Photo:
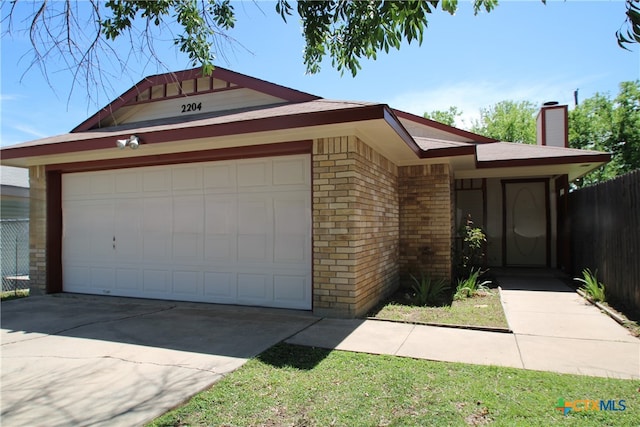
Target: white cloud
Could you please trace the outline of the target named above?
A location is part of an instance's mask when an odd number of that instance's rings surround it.
[[[518,82],[475,80],[469,80],[452,83],[445,83],[433,88],[424,89],[401,94],[393,98],[389,103],[392,107],[418,115],[435,110],[446,110],[451,106],[455,106],[464,113],[458,119],[457,126],[464,128],[469,128],[474,120],[479,118],[480,109],[488,107],[504,100],[525,101],[530,101],[538,105],[548,101],[556,101],[573,106],[573,92],[582,84],[592,79],[584,78],[579,81],[575,80],[562,81],[558,79],[550,79],[546,81],[528,82],[524,81]]]
[[[12,94],[0,94],[0,102],[4,102],[16,100],[21,98],[21,96],[20,95]]]
[[[44,138],[48,136],[50,135],[40,131],[37,129],[27,125],[19,124],[12,124],[11,127],[17,131],[37,138]]]

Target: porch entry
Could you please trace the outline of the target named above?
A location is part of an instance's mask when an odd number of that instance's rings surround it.
[[[550,234],[549,181],[544,179],[534,179],[530,180],[502,180],[503,217],[503,266],[527,266],[550,267]]]

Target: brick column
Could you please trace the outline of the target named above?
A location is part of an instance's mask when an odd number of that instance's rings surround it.
[[[452,249],[454,234],[454,226],[453,184],[448,163],[427,165],[408,166],[399,168],[400,220],[400,273],[403,281],[408,279],[410,273],[415,275],[423,272],[434,278],[440,278],[450,281],[452,277]]]
[[[47,263],[46,262],[46,230],[47,226],[46,215],[46,191],[47,187],[46,182],[46,174],[43,166],[29,167],[30,193],[29,251],[30,259],[29,277],[30,295],[39,295],[46,292]]]
[[[398,286],[398,216],[397,167],[354,136],[314,140],[313,152],[313,173],[314,313],[322,316],[341,317],[355,317],[363,314]]]

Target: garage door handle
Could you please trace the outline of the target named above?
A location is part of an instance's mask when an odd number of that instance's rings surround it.
[[[113,248],[115,251],[116,247],[116,239],[114,235],[113,237]]]

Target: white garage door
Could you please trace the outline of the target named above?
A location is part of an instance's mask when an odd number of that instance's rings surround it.
[[[161,166],[94,172],[63,174],[62,180],[63,236],[62,250],[63,290],[71,292],[165,299],[307,309],[311,309],[311,218],[310,155],[293,156]]]

